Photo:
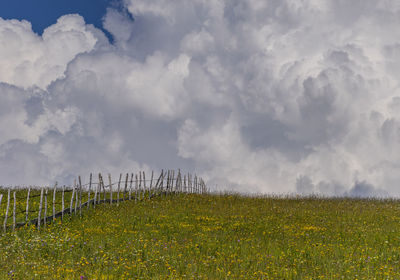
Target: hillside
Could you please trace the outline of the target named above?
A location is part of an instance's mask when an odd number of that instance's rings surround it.
[[[400,239],[400,205],[398,201],[385,200],[329,199],[306,198],[302,199],[253,198],[230,195],[209,195],[179,194],[141,202],[129,201],[121,202],[119,206],[106,204],[99,205],[94,209],[84,209],[82,216],[76,215],[59,220],[39,231],[33,226],[18,228],[15,232],[7,233],[0,237],[0,279],[340,279],[399,279]]]

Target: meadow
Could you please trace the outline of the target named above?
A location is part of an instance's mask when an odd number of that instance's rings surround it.
[[[177,194],[143,201],[124,201],[118,205],[100,204],[94,209],[83,209],[82,216],[74,215],[58,219],[39,231],[33,226],[26,226],[0,236],[0,279],[400,279],[400,204],[397,200],[299,198],[247,197],[235,195],[219,195]]]

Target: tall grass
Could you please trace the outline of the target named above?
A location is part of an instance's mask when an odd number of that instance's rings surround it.
[[[112,206],[104,204],[83,213],[82,219],[77,216],[65,219],[63,223],[57,222],[38,232],[34,227],[24,227],[0,237],[0,279],[199,279],[400,279],[400,203],[394,200],[326,199],[308,198],[302,199],[254,198],[231,195],[186,195],[182,194],[138,203],[128,201]]]

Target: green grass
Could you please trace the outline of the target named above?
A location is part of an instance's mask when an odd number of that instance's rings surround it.
[[[84,212],[82,218],[75,216],[48,226],[39,232],[33,227],[20,228],[14,233],[8,233],[0,237],[0,279],[82,279],[140,279],[400,279],[400,202],[391,200],[323,199],[311,198],[303,199],[252,198],[229,195],[178,195],[137,203],[128,200],[118,206],[102,205]]]

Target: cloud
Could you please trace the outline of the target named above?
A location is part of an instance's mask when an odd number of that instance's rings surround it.
[[[0,131],[0,162],[4,165],[0,173],[5,183],[48,182],[54,180],[71,180],[74,175],[109,170],[114,173],[140,169],[180,168],[196,171],[205,177],[213,189],[229,188],[241,192],[264,193],[318,193],[326,195],[398,195],[400,151],[400,95],[398,78],[400,45],[397,41],[400,6],[391,0],[369,1],[273,1],[202,1],[124,0],[122,9],[109,8],[103,24],[113,37],[113,43],[109,43],[101,31],[86,23],[79,15],[66,15],[44,31],[42,36],[33,33],[28,21],[0,20],[0,42],[8,42],[0,45],[0,101]],[[24,170],[25,176],[16,177],[13,170]]]
[[[42,36],[35,34],[30,23],[24,20],[20,21],[16,20],[4,20],[0,18],[0,40],[2,43],[0,46],[0,59],[2,62],[0,66],[0,82],[12,84],[23,88],[27,88],[35,86],[44,89],[57,79],[62,78],[68,63],[72,60],[79,54],[91,51],[99,41],[104,40],[104,38],[97,38],[97,36],[105,36],[95,30],[93,26],[85,25],[84,19],[78,15],[66,15],[59,18],[57,23],[45,29]]]

